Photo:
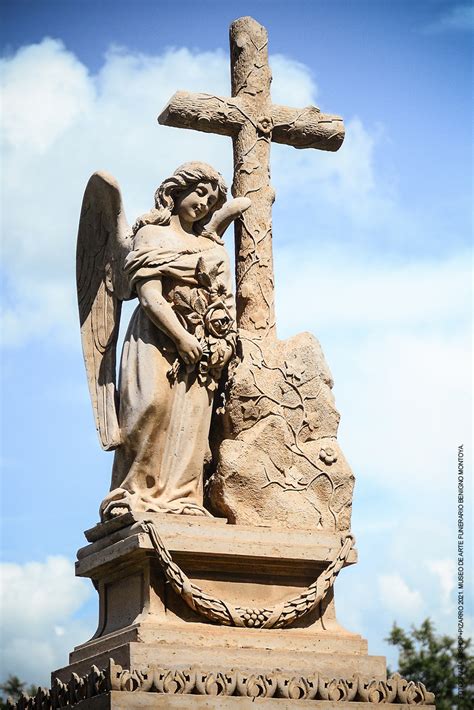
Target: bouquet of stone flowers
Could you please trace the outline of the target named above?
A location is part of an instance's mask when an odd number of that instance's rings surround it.
[[[186,286],[178,287],[174,290],[172,306],[175,312],[184,327],[198,339],[203,351],[197,367],[199,381],[211,390],[216,390],[223,369],[235,351],[236,339],[236,325],[232,310],[233,298],[226,286],[218,277],[219,264],[208,267],[203,257],[198,261],[196,275],[199,286],[195,288]],[[183,363],[177,358],[168,374],[170,381],[175,380]]]

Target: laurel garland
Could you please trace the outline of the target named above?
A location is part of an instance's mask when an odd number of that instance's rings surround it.
[[[253,608],[236,606],[208,594],[192,582],[174,561],[165,546],[153,522],[145,519],[141,524],[143,530],[148,534],[166,578],[174,590],[192,610],[214,623],[226,626],[269,629],[288,626],[309,613],[318,606],[332,587],[339,572],[344,565],[354,544],[353,534],[347,534],[339,550],[334,558],[316,580],[299,595],[273,607]]]

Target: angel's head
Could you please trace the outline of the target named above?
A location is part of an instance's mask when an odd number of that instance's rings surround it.
[[[213,212],[219,209],[226,201],[227,188],[222,175],[209,165],[202,162],[189,162],[182,165],[168,178],[164,180],[155,192],[155,208],[138,219],[133,228],[134,233],[142,226],[146,224],[153,224],[165,226],[170,223],[172,215],[178,214],[184,218],[186,222],[193,224],[194,231],[199,232],[210,218]]]

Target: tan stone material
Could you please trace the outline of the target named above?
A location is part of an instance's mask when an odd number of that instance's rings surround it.
[[[69,667],[54,674],[62,680],[67,680],[72,671],[83,675],[93,664],[102,668],[110,656],[127,668],[152,663],[171,667],[207,663],[242,670],[263,673],[274,667],[289,671],[312,672],[316,664],[319,672],[325,675],[340,675],[357,673],[366,678],[385,679],[385,659],[367,656],[367,644],[364,639],[343,629],[336,620],[332,588],[328,590],[320,605],[285,629],[238,626],[225,627],[213,624],[191,609],[184,598],[167,583],[162,565],[158,563],[150,537],[143,527],[144,519],[153,521],[175,563],[186,572],[188,579],[209,595],[224,600],[233,606],[251,609],[276,606],[299,595],[324,572],[341,547],[341,536],[335,533],[303,532],[252,526],[228,525],[217,519],[174,515],[134,513],[118,517],[87,532],[87,536],[93,542],[78,552],[77,575],[91,577],[99,593],[99,624],[95,637],[71,652]],[[353,564],[357,557],[352,549],[344,564]]]
[[[110,492],[101,505],[101,514],[104,519],[127,510],[209,515],[203,506],[203,470],[209,450],[208,440],[214,394],[223,369],[236,350],[235,302],[232,294],[230,264],[221,237],[226,227],[249,207],[250,201],[244,197],[226,204],[226,187],[221,175],[207,164],[195,162],[183,165],[161,184],[155,195],[155,208],[138,219],[131,231],[127,227],[119,189],[113,178],[101,172],[92,176],[85,192],[78,235],[77,278],[82,341],[93,407],[101,442],[105,449],[116,449]],[[120,379],[120,392],[116,392],[115,355],[122,299],[138,297],[139,303],[129,326],[123,349]]]
[[[110,659],[103,671],[93,668],[84,676],[73,675],[67,683],[55,678],[50,691],[39,689],[34,700],[24,696],[18,708],[40,707],[44,710],[53,710],[71,706],[93,710],[99,708],[131,708],[194,707],[215,708],[226,707],[253,708],[257,705],[285,708],[302,707],[305,700],[316,706],[328,708],[365,708],[368,704],[382,704],[388,708],[419,706],[434,709],[434,695],[428,692],[423,684],[406,681],[399,674],[395,674],[385,681],[368,681],[357,675],[347,678],[324,678],[318,671],[304,675],[286,673],[278,669],[263,674],[215,669],[208,671],[196,666],[180,669],[163,667],[151,664],[141,667],[125,669]]]
[[[285,341],[269,339],[258,341],[249,333],[240,330],[240,358],[232,365],[220,443],[217,447],[217,469],[210,481],[208,493],[213,510],[233,523],[279,525],[310,530],[349,531],[354,477],[336,439],[339,417],[331,390],[333,382],[318,341],[307,332]]]
[[[232,189],[233,197],[249,197],[252,203],[244,218],[236,222],[235,229],[237,318],[239,327],[264,337],[275,337],[274,289],[271,210],[274,199],[274,191],[270,183],[270,146],[272,141],[300,148],[314,148],[331,151],[339,150],[344,138],[344,125],[341,117],[322,113],[314,106],[297,109],[272,104],[270,95],[271,71],[268,62],[268,37],[266,29],[251,17],[242,17],[231,23],[230,39],[232,99],[205,94],[195,94],[179,91],[170,100],[158,119],[161,124],[231,136],[233,141],[234,161],[234,179]]]
[[[182,165],[156,189],[154,207],[128,227],[118,184],[108,173],[94,173],[86,188],[80,220],[77,253],[77,282],[82,344],[94,416],[102,447],[115,452],[110,492],[100,505],[101,522],[86,532],[88,545],[78,551],[76,575],[90,578],[99,595],[99,620],[95,636],[72,650],[68,665],[53,672],[51,690],[39,689],[35,698],[22,697],[17,710],[172,708],[293,708],[311,706],[360,710],[370,703],[396,708],[420,705],[434,710],[434,696],[421,683],[408,682],[396,674],[388,679],[385,657],[369,656],[366,639],[341,627],[336,618],[334,592],[337,576],[358,560],[350,525],[354,476],[337,442],[339,416],[332,393],[332,378],[318,341],[307,332],[283,341],[276,339],[271,214],[274,192],[270,184],[270,142],[336,151],[344,139],[343,120],[312,107],[297,109],[271,104],[267,30],[248,16],[233,22],[230,29],[232,94],[229,98],[177,91],[159,117],[159,123],[232,136],[234,155],[233,200],[227,202],[223,178],[213,167],[197,161]],[[116,351],[122,301],[139,299],[125,338],[117,388]],[[220,237],[233,221],[236,239],[236,301],[232,293],[231,264]]]

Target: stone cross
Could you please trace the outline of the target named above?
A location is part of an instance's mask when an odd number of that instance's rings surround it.
[[[265,28],[250,17],[242,17],[233,22],[230,28],[232,98],[227,98],[201,93],[197,94],[179,91],[173,96],[158,118],[159,124],[231,136],[233,140],[234,172],[232,191],[234,197],[250,197],[252,205],[235,224],[236,280],[237,319],[239,327],[253,332],[259,337],[276,337],[274,305],[274,290],[271,211],[275,193],[270,183],[270,141],[290,145],[296,148],[314,148],[330,151],[337,151],[344,139],[343,120],[337,116],[324,114],[314,106],[298,109],[272,104],[270,95],[271,73],[268,62],[268,37]]]

